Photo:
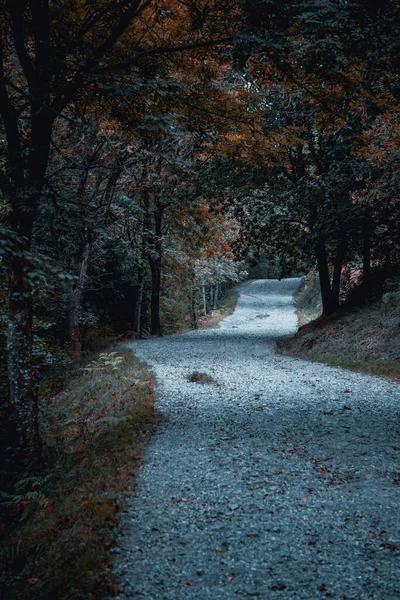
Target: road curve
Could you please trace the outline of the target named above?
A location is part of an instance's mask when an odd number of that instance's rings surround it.
[[[235,313],[221,322],[220,328],[132,343],[133,352],[151,365],[158,379],[158,410],[166,417],[144,455],[135,494],[130,497],[121,519],[114,564],[121,590],[119,599],[171,600],[280,599],[316,600],[321,598],[393,600],[400,597],[399,569],[400,525],[398,514],[400,482],[400,386],[382,379],[275,354],[275,338],[294,332],[298,323],[291,300],[299,279],[281,280],[257,280],[243,286]],[[206,372],[216,383],[201,385],[187,380],[192,371]]]

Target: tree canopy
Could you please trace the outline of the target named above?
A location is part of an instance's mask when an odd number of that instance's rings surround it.
[[[325,315],[334,312],[344,298],[342,273],[358,269],[357,299],[364,302],[399,261],[399,57],[400,9],[395,1],[273,0],[99,0],[5,0],[0,18],[0,249],[1,253],[3,356],[7,353],[8,386],[4,424],[10,449],[22,462],[40,459],[40,390],[49,372],[70,364],[99,334],[140,336],[168,333],[183,327],[196,327],[216,307],[224,287],[244,277],[246,255],[260,251],[280,264],[282,276],[318,269]]]

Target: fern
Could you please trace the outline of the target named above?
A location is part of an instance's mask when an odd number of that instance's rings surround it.
[[[105,371],[110,370],[114,371],[119,369],[121,365],[125,360],[125,358],[114,351],[109,353],[100,353],[98,359],[91,362],[88,365],[81,369],[86,374],[96,371]]]

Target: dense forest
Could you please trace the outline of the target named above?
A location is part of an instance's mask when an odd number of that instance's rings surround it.
[[[324,315],[334,314],[341,302],[363,303],[380,290],[398,268],[400,257],[399,223],[400,59],[400,7],[392,0],[40,0],[2,0],[0,19],[0,163],[1,390],[3,399],[0,415],[4,475],[42,460],[43,398],[62,389],[64,375],[96,345],[96,340],[168,334],[184,328],[195,328],[218,305],[227,287],[241,280],[260,255],[271,261],[282,277],[318,269]]]

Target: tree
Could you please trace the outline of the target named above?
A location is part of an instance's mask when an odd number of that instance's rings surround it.
[[[153,0],[104,0],[95,4],[86,1],[67,3],[63,0],[48,1],[5,0],[0,21],[0,111],[7,148],[3,161],[1,186],[9,207],[7,214],[6,242],[9,283],[8,371],[10,383],[11,423],[15,429],[15,446],[20,456],[35,461],[40,455],[37,415],[37,401],[34,391],[31,361],[32,349],[32,298],[28,276],[32,269],[30,258],[33,232],[46,180],[54,125],[58,119],[69,120],[66,110],[84,92],[102,98],[102,89],[111,87],[114,73],[124,73],[130,82],[133,96],[140,85],[143,64],[153,74],[157,73],[158,57],[194,48],[206,48],[224,41],[216,24],[228,2],[217,3],[210,19],[211,27],[206,28],[202,10],[197,10],[194,3],[172,3]]]
[[[341,269],[344,260],[357,260],[361,255],[363,278],[362,297],[367,298],[371,290],[371,267],[374,257],[371,251],[377,240],[384,209],[379,212],[377,201],[371,207],[371,197],[378,181],[377,166],[367,159],[368,149],[360,150],[363,145],[363,129],[368,131],[374,119],[385,109],[396,110],[398,91],[398,49],[399,5],[393,2],[335,2],[328,0],[309,0],[304,3],[265,1],[244,2],[245,25],[242,30],[236,50],[237,63],[247,74],[248,82],[259,92],[260,100],[254,108],[262,113],[261,140],[255,139],[254,148],[258,148],[261,158],[256,159],[254,150],[247,153],[247,159],[258,165],[264,159],[264,183],[252,197],[249,193],[243,207],[236,203],[252,227],[253,235],[260,232],[260,220],[264,222],[264,245],[282,253],[295,246],[290,255],[310,259],[313,255],[318,263],[325,315],[332,313],[338,307]],[[392,235],[384,240],[387,247]]]

